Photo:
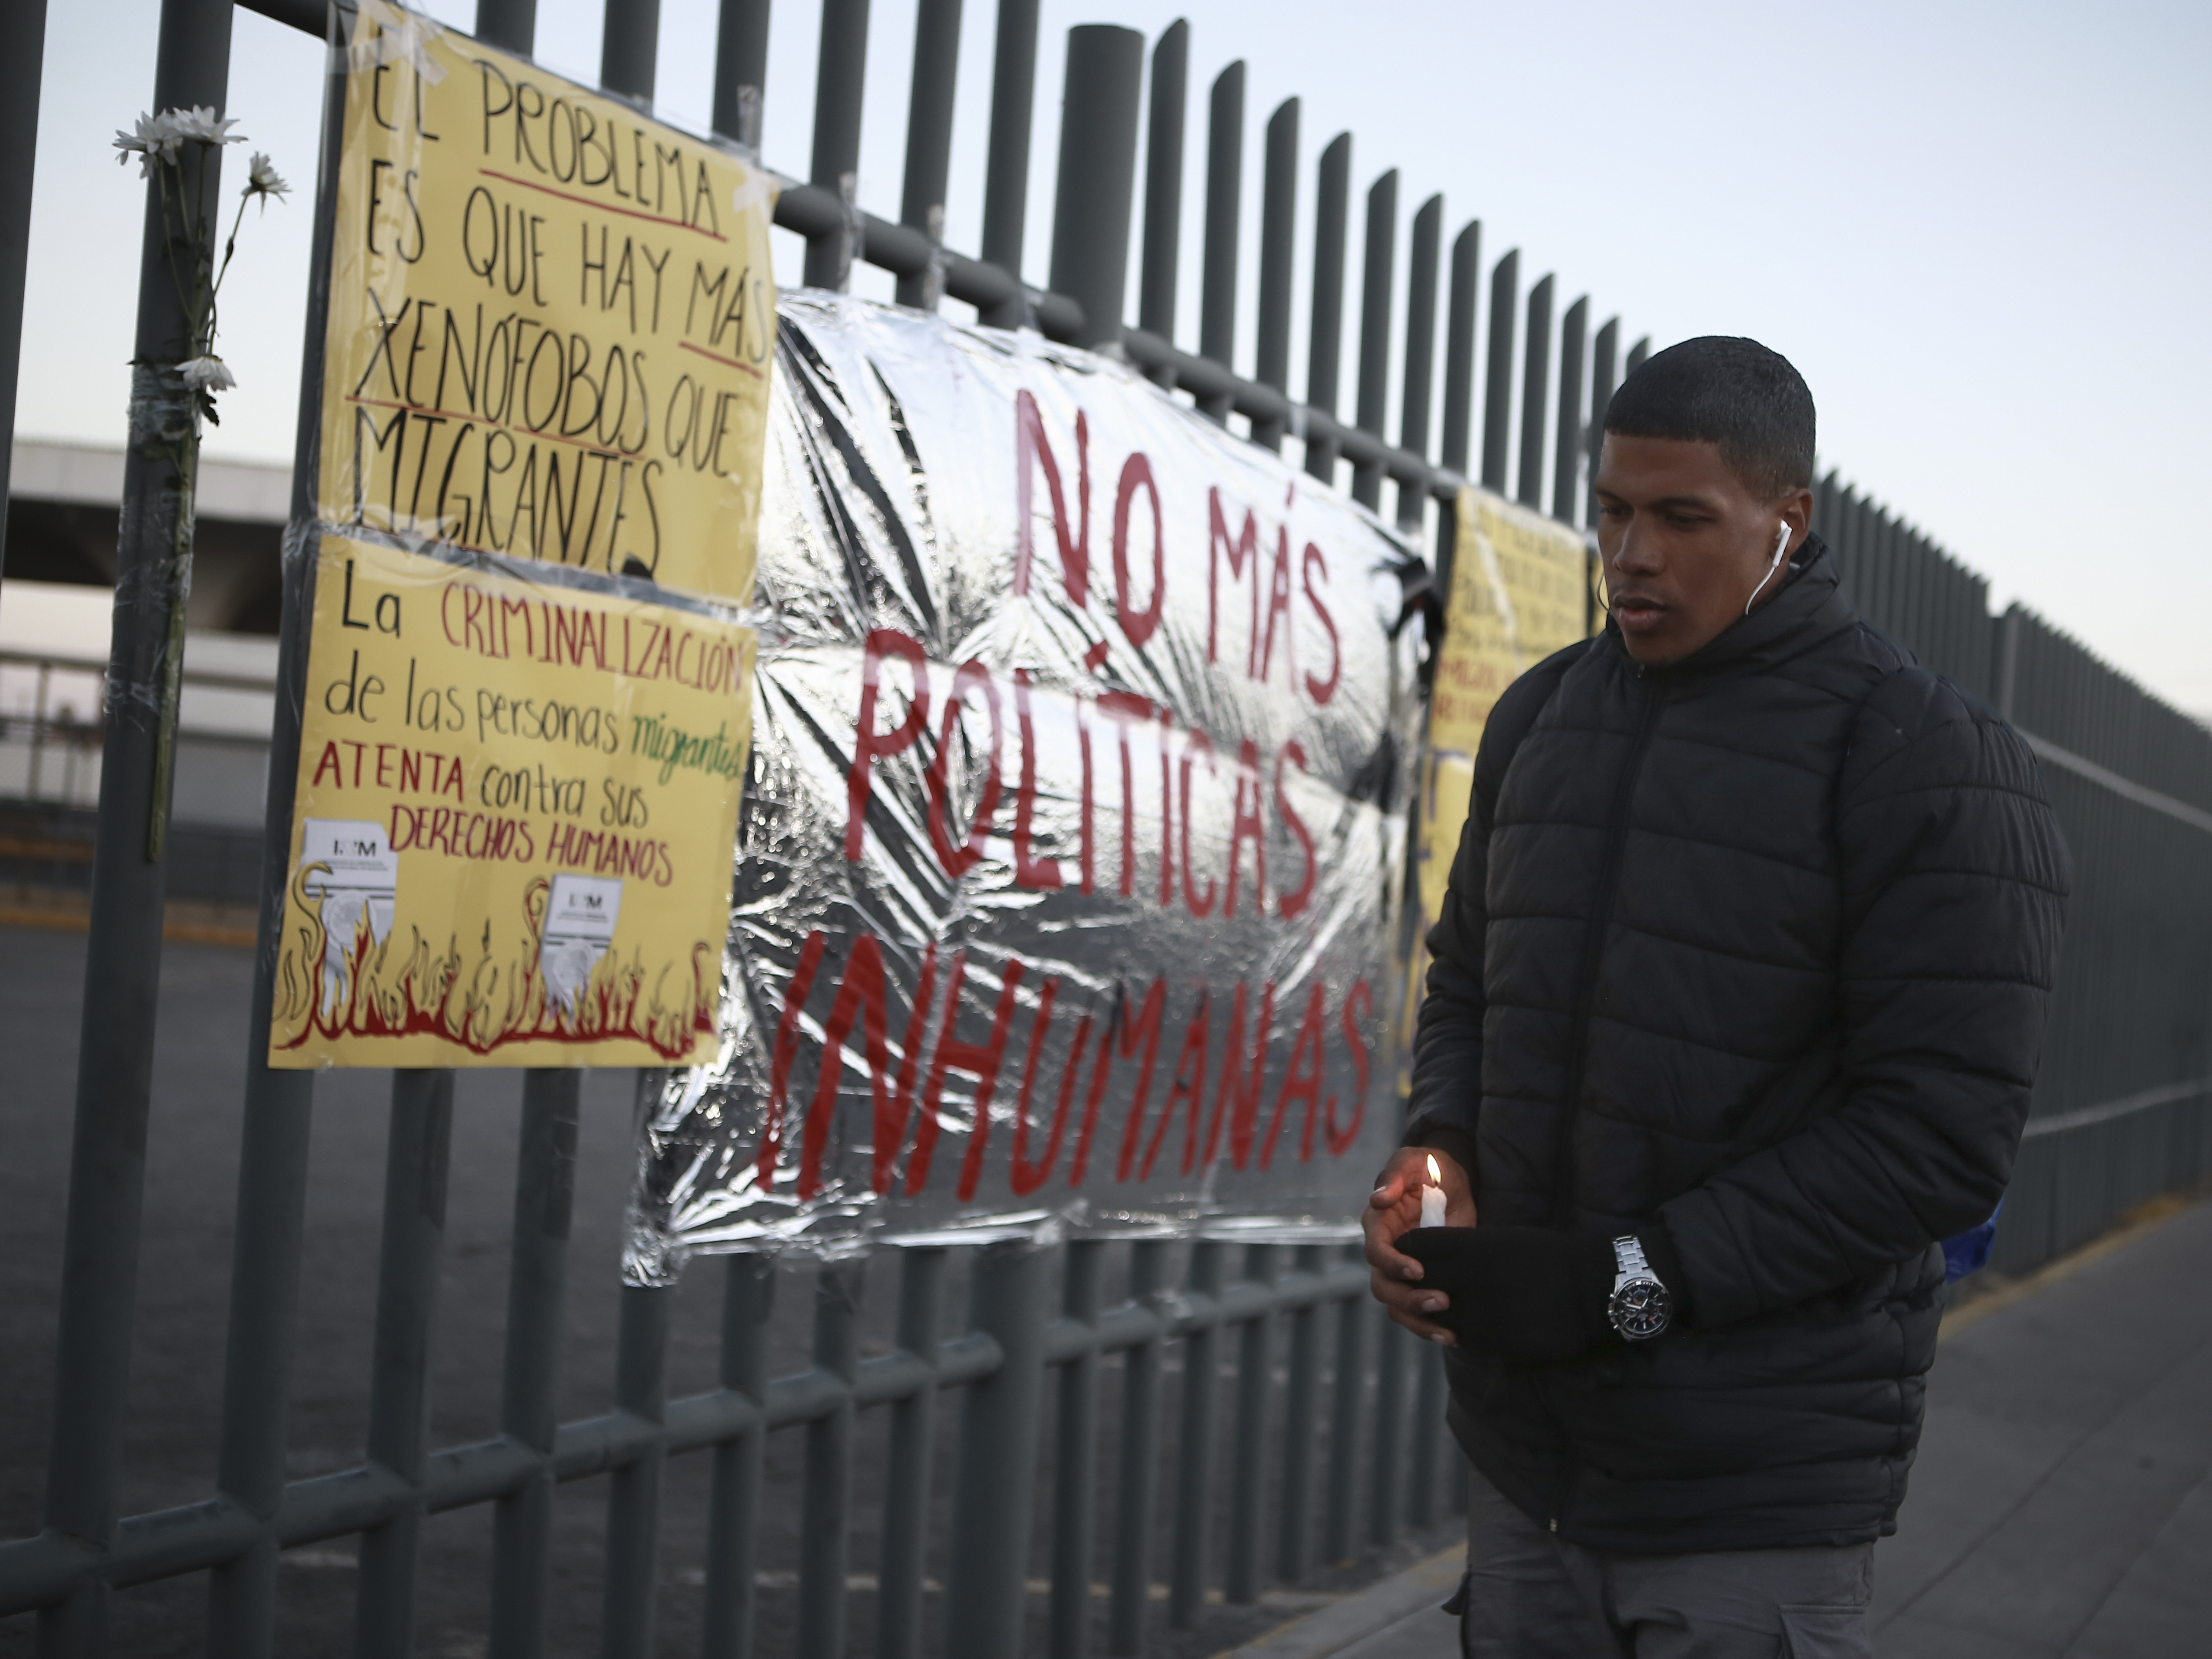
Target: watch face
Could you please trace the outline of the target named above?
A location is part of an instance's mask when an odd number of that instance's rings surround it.
[[[1671,1322],[1671,1295],[1656,1278],[1637,1278],[1613,1291],[1608,1310],[1613,1327],[1626,1339],[1632,1341],[1648,1340],[1660,1335]]]

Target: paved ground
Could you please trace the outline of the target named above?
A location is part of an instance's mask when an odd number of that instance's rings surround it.
[[[2200,1203],[2171,1220],[2101,1251],[1990,1311],[1973,1307],[1945,1340],[1931,1381],[1929,1420],[1897,1536],[1878,1547],[1875,1649],[1879,1659],[2200,1659],[2212,1652],[2212,1203]],[[1293,1626],[1249,1651],[1256,1659],[1457,1659],[1455,1625],[1432,1610],[1437,1568],[1433,1565],[1359,1597],[1373,1611],[1364,1620],[1332,1608],[1335,1626]]]

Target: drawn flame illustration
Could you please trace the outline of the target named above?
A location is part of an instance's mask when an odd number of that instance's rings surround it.
[[[716,945],[700,939],[691,947],[689,985],[671,986],[665,966],[649,988],[640,954],[603,957],[573,1004],[549,994],[538,969],[550,881],[538,877],[523,891],[521,935],[506,947],[495,942],[489,927],[471,958],[454,936],[439,951],[411,924],[404,941],[396,928],[381,945],[374,939],[364,908],[339,959],[343,983],[325,992],[328,945],[319,896],[307,891],[312,879],[328,867],[311,862],[295,873],[290,890],[291,921],[280,951],[273,1014],[279,1049],[300,1049],[314,1039],[432,1035],[483,1055],[520,1042],[593,1043],[624,1038],[641,1042],[671,1064],[690,1059],[702,1035],[714,1033],[721,952]]]

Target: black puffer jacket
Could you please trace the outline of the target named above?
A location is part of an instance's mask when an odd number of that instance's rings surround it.
[[[1408,1138],[1471,1153],[1480,1219],[1619,1234],[1662,1226],[1678,1259],[1687,1316],[1658,1340],[1539,1370],[1454,1352],[1452,1425],[1477,1467],[1520,1508],[1587,1547],[1647,1553],[1859,1542],[1891,1532],[1920,1431],[1943,1270],[1936,1242],[1984,1220],[2005,1188],[2025,1118],[2060,937],[2070,864],[2027,747],[1999,717],[1861,623],[1838,591],[1832,560],[1808,539],[1780,594],[1678,665],[1640,669],[1611,631],[1555,655],[1510,686],[1492,714],[1477,761],[1473,804],[1437,926],[1417,1042]]]

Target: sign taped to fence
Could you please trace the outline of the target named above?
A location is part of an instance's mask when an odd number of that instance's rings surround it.
[[[377,0],[366,0],[352,20],[331,270],[317,515],[323,520],[615,574],[644,574],[669,587],[744,602],[750,597],[775,318],[768,236],[775,194],[771,177],[725,149],[647,118],[634,108]]]
[[[1413,933],[1407,1032],[1426,978],[1426,933],[1437,919],[1470,803],[1474,760],[1490,712],[1504,690],[1518,674],[1590,633],[1590,555],[1582,532],[1471,486],[1457,496],[1453,556],[1445,599],[1446,629],[1433,676],[1415,819],[1419,915]]]
[[[1398,1125],[1391,1087],[1418,630],[1400,629],[1406,579],[1425,568],[1381,522],[1114,363],[1041,340],[811,293],[784,299],[763,501],[755,763],[742,820],[722,1052],[713,1065],[674,1074],[647,1126],[628,1271],[659,1283],[684,1251],[1008,1222],[1128,1228],[1231,1215],[1351,1224]]]
[[[714,1053],[731,861],[750,728],[753,632],[715,616],[513,574],[327,534],[321,540],[269,1059],[272,1066],[685,1064]]]

